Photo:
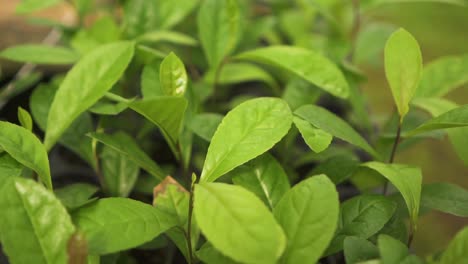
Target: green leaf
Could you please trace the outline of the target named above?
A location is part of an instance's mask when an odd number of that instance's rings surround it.
[[[0,152],[0,178],[5,177],[21,176],[23,170],[23,166],[8,154],[9,153],[4,152]]]
[[[174,96],[184,96],[187,86],[187,74],[183,63],[175,54],[171,52],[162,62],[160,66],[160,78],[162,90],[165,95]]]
[[[272,47],[260,48],[252,51],[248,51],[240,54],[236,58],[260,63],[277,67],[292,73],[304,79],[331,94],[341,98],[347,98],[349,94],[349,88],[343,74],[335,64],[325,57],[317,52],[296,47],[286,46],[270,46]]]
[[[287,83],[282,97],[289,105],[292,110],[295,110],[301,106],[308,104],[314,104],[320,97],[322,93],[320,89],[303,79],[298,77],[295,77]]]
[[[463,217],[468,217],[468,191],[456,185],[448,183],[434,183],[428,184],[422,186],[421,201],[421,206],[424,208],[428,208],[436,210],[458,216]]]
[[[61,0],[22,0],[19,5],[16,6],[16,12],[21,14],[34,12],[37,11],[53,6],[63,1]]]
[[[196,252],[196,256],[204,263],[209,264],[217,264],[221,263],[226,264],[239,264],[239,262],[237,262],[227,257],[214,248],[209,242],[207,242]]]
[[[87,134],[92,138],[97,140],[121,153],[127,156],[131,160],[139,166],[158,179],[163,180],[166,175],[158,165],[140,148],[133,138],[126,134],[122,132],[117,132],[116,134],[110,135],[102,133],[93,133]]]
[[[311,148],[314,152],[319,153],[323,151],[328,148],[332,141],[333,137],[332,135],[328,133],[321,129],[318,129],[308,122],[300,118],[295,116],[293,119],[294,124],[298,129],[307,145]]]
[[[92,147],[91,138],[82,136],[93,130],[92,120],[90,115],[87,113],[83,113],[75,120],[60,138],[59,142],[66,147],[71,150],[94,167],[96,167]],[[30,98],[30,108],[33,119],[41,130],[46,131],[47,127],[47,119],[50,107],[54,98],[56,91],[59,88],[55,84],[45,85],[40,84],[33,92]]]
[[[195,9],[199,2],[199,0],[181,0],[175,2],[171,0],[161,0],[157,1],[158,9],[159,27],[163,29],[167,29],[171,28],[180,22],[189,14]]]
[[[216,69],[223,59],[233,51],[237,43],[239,31],[239,12],[236,0],[204,0],[201,5],[197,17],[198,34],[201,44],[209,65],[211,69]]]
[[[386,235],[380,235],[378,238],[378,243],[382,264],[399,264],[409,255],[408,248],[400,241],[390,236]]]
[[[101,170],[102,172],[104,189],[108,195],[113,196],[127,197],[130,193],[139,175],[139,166],[130,159],[127,155],[120,152],[109,146],[104,146],[101,155],[100,153],[101,161]]]
[[[420,2],[439,3],[451,4],[459,6],[466,6],[466,2],[462,0],[365,0],[361,6],[362,10],[364,11],[368,11],[374,9],[374,8],[378,8],[384,5],[393,4],[409,3],[413,2],[416,3]]]
[[[223,116],[219,114],[213,113],[202,113],[194,116],[188,121],[187,126],[198,136],[209,142],[212,138],[217,128],[221,122],[223,118]]]
[[[233,177],[232,180],[236,185],[239,185],[252,192],[258,197],[271,209],[273,209],[286,192],[290,189],[289,179],[284,170],[275,158],[269,154],[266,153],[244,165],[237,168],[232,172]]]
[[[94,195],[99,189],[95,186],[90,184],[82,183],[76,183],[74,184],[68,185],[62,188],[54,190],[54,192],[57,197],[65,207],[69,210],[73,210],[93,201],[95,200],[89,198]]]
[[[74,222],[85,235],[88,241],[88,246],[89,254],[108,254],[132,248],[144,244],[175,225],[172,219],[166,217],[160,213],[150,205],[134,200],[125,198],[105,198],[97,201],[78,210],[72,215]]]
[[[334,114],[323,108],[318,106],[312,105],[306,105],[301,107],[294,112],[295,115],[307,121],[312,125],[317,128],[322,130],[334,136],[358,147],[375,156],[378,156],[374,149],[368,144],[366,140],[359,135],[350,125]]]
[[[327,175],[334,184],[339,184],[351,177],[358,167],[360,163],[352,157],[345,155],[336,155],[318,164],[308,175],[314,175],[323,174]]]
[[[49,162],[46,150],[44,146],[34,134],[25,128],[6,122],[0,121],[0,148],[2,149],[23,165],[35,171],[41,180],[46,186],[47,188],[52,189],[52,183],[49,165]]]
[[[211,141],[205,161],[201,177],[201,182],[211,182],[240,165],[256,157],[270,149],[280,140],[284,137],[290,128],[292,121],[292,115],[290,110],[286,103],[282,100],[277,98],[257,98],[244,102],[229,112],[218,127]]]
[[[354,236],[366,239],[380,231],[391,218],[395,211],[397,205],[392,201],[384,196],[374,195],[361,195],[346,201],[341,205],[339,222],[338,223],[338,229],[332,242],[327,250],[326,255],[330,255],[339,251],[343,248],[343,242],[346,237],[350,236]]]
[[[156,98],[146,99],[138,101],[134,101],[129,104],[130,108],[146,118],[158,127],[159,127],[161,131],[175,155],[178,157],[178,153],[176,145],[182,128],[184,116],[188,102],[184,97],[172,96],[162,96]]]
[[[410,33],[403,29],[399,29],[391,35],[386,44],[384,52],[385,58],[385,73],[392,92],[393,97],[397,107],[400,117],[400,124],[409,110],[409,104],[416,91],[422,75],[422,57],[418,42],[416,40]]]
[[[440,259],[438,263],[441,264],[446,264],[461,263],[465,262],[468,257],[468,228],[465,228],[459,231],[455,237],[450,243]]]
[[[143,71],[141,77],[141,91],[144,99],[148,99],[148,98],[160,96],[164,95],[161,84],[160,79],[160,75],[159,75],[161,60],[155,59],[148,64],[144,66]]]
[[[64,47],[58,47],[35,44],[24,44],[26,45],[21,45],[10,47],[0,52],[0,57],[6,59],[18,62],[26,62],[40,64],[72,64],[79,59],[79,55],[72,50]]]
[[[286,243],[285,236],[281,228],[275,220],[272,214],[264,204],[252,193],[239,186],[220,183],[204,183],[195,185],[194,204],[194,216],[202,232],[210,243],[223,254],[237,261],[244,263],[256,263],[260,264],[275,263],[279,258],[283,252]]]
[[[389,24],[378,22],[372,23],[366,23],[360,31],[357,37],[356,42],[356,46],[354,56],[354,60],[356,64],[368,64],[380,66],[382,62],[381,61],[381,54],[382,54],[387,40],[392,33],[396,30],[395,26]]]
[[[36,263],[40,264],[67,263],[68,257],[66,253],[68,240],[75,230],[67,211],[53,193],[34,181],[17,177],[0,177],[0,206],[2,213],[2,217],[0,217],[0,232],[3,249],[9,259],[10,263]]]
[[[405,136],[414,136],[423,133],[435,130],[468,126],[468,104],[466,104],[446,112],[422,124],[416,128],[408,132]]]
[[[318,175],[310,178],[299,183],[286,193],[274,209],[274,215],[284,230],[287,238],[287,247],[281,259],[281,263],[299,263],[307,259],[308,262],[313,263],[317,262],[331,241],[337,226],[339,211],[339,203],[338,194],[334,184],[324,175]]]
[[[57,92],[50,108],[47,124],[48,124],[44,143],[47,149],[51,149],[54,144],[77,117],[86,110],[93,105],[111,89],[114,84],[118,81],[133,57],[134,44],[131,42],[115,42],[115,43],[104,45],[94,50],[81,59],[68,73],[59,88]]]
[[[422,176],[420,168],[399,164],[386,164],[378,162],[367,162],[362,165],[376,171],[386,178],[398,189],[405,200],[414,230],[416,229],[416,224],[419,212],[420,200],[421,194]]]
[[[350,236],[344,239],[344,251],[345,259],[347,264],[357,264],[366,261],[379,258],[379,253],[378,249],[374,244],[363,238]]]
[[[191,46],[195,46],[198,44],[197,40],[193,38],[190,36],[177,32],[173,31],[169,31],[159,30],[157,31],[152,31],[144,34],[140,36],[136,39],[137,42],[146,43],[151,43],[153,44],[161,42],[166,42],[180,45]]]
[[[18,107],[18,119],[22,127],[26,128],[28,131],[32,131],[33,125],[32,117],[31,116],[28,111],[27,111],[21,107]]]
[[[416,93],[416,97],[439,97],[444,95],[468,82],[468,55],[461,56],[449,56],[440,58],[426,65],[423,71],[421,82]]]

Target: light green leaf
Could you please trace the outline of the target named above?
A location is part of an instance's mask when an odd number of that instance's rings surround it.
[[[159,27],[163,29],[167,29],[171,28],[180,22],[195,9],[198,4],[199,0],[182,0],[178,1],[166,0],[157,0],[158,9]]]
[[[422,176],[420,168],[399,164],[386,164],[378,162],[368,162],[363,164],[363,165],[376,171],[389,180],[399,191],[405,200],[414,230],[415,231],[416,227],[416,223],[418,218],[421,194]]]
[[[301,106],[309,104],[314,104],[320,97],[322,91],[315,86],[303,79],[298,77],[293,78],[287,83],[284,91],[282,97],[289,105],[292,110],[295,110]]]
[[[117,132],[116,134],[110,135],[102,133],[93,133],[87,134],[92,138],[97,140],[121,153],[127,156],[131,160],[139,166],[158,179],[163,180],[166,175],[162,170],[138,145],[133,138],[126,134],[122,132]]]
[[[61,84],[56,94],[49,111],[46,134],[44,143],[47,149],[51,149],[54,144],[77,117],[87,109],[93,105],[111,89],[121,76],[130,62],[133,56],[134,46],[133,42],[116,42],[114,43],[101,46],[85,56],[70,70]]]
[[[41,180],[46,186],[47,188],[52,189],[52,183],[49,165],[49,162],[46,150],[44,146],[34,134],[25,128],[6,122],[0,121],[0,148],[2,149],[23,165],[35,171]]]
[[[366,23],[360,31],[357,37],[356,42],[356,46],[354,56],[354,60],[356,64],[362,64],[364,63],[374,65],[381,65],[382,61],[381,58],[386,42],[389,37],[396,29],[394,25],[378,22],[372,23]]]
[[[152,31],[144,34],[140,36],[136,39],[137,42],[146,43],[153,43],[166,42],[180,45],[191,46],[195,46],[198,44],[197,40],[187,35],[174,31],[168,31],[160,30],[158,31]]]
[[[337,227],[339,211],[339,203],[338,194],[334,184],[324,175],[318,175],[310,178],[299,183],[286,193],[274,209],[274,215],[284,230],[287,238],[287,246],[280,262],[292,264],[302,262],[304,259],[311,263],[317,262],[331,241]]]
[[[23,166],[8,154],[9,153],[4,152],[0,152],[0,178],[5,177],[21,176],[23,170]]]
[[[94,185],[83,183],[76,183],[74,184],[68,185],[62,188],[54,190],[54,192],[57,197],[68,210],[73,210],[78,208],[94,200],[89,198],[94,195],[99,189]]]
[[[460,128],[453,128],[448,131],[449,138],[453,147],[461,160],[464,162],[465,166],[468,166],[468,127],[464,127]]]
[[[364,0],[362,4],[361,3],[361,7],[363,11],[367,11],[384,6],[385,5],[393,4],[410,3],[427,2],[451,4],[461,6],[466,6],[466,2],[462,0]]]
[[[391,35],[386,44],[384,52],[385,58],[385,73],[392,92],[393,97],[397,107],[400,117],[400,124],[409,110],[409,104],[416,91],[422,75],[422,57],[418,42],[416,40],[410,33],[403,29],[399,29]]]
[[[465,228],[459,231],[455,237],[450,243],[440,259],[438,263],[441,264],[448,264],[461,263],[465,262],[468,257],[468,228]]]
[[[204,263],[209,264],[239,264],[239,262],[237,262],[229,258],[221,253],[217,250],[208,242],[207,242],[196,252],[196,256]]]
[[[328,133],[321,129],[315,127],[311,124],[301,118],[295,116],[293,119],[295,125],[298,129],[307,145],[311,148],[314,152],[319,153],[323,151],[328,148],[332,141],[333,137],[332,135]]]
[[[211,141],[205,161],[201,177],[201,182],[211,182],[240,165],[258,156],[271,148],[280,140],[284,137],[290,128],[292,121],[292,115],[290,110],[286,103],[282,100],[277,98],[257,98],[244,102],[229,112],[218,127]]]
[[[428,184],[422,186],[421,201],[421,206],[424,208],[428,208],[436,210],[458,216],[463,217],[468,217],[468,191],[456,185],[448,183],[434,183]]]
[[[365,239],[358,237],[351,236],[344,239],[344,251],[345,259],[347,264],[355,264],[370,260],[379,258],[379,252],[377,247],[372,243]]]
[[[29,13],[42,10],[43,9],[53,6],[63,1],[61,0],[21,0],[21,2],[16,7],[16,12],[22,14]]]
[[[72,64],[79,59],[79,55],[74,51],[64,47],[58,47],[35,44],[26,44],[10,47],[0,52],[0,57],[6,59],[18,62],[26,62],[40,64]]]
[[[97,102],[97,103],[90,108],[89,107],[89,112],[101,115],[109,115],[114,116],[119,114],[128,108],[128,106],[129,102],[110,103],[108,102]],[[130,100],[130,102],[132,101],[134,100]]]
[[[380,231],[391,218],[395,211],[397,205],[392,201],[384,196],[374,195],[360,195],[344,202],[341,206],[337,232],[328,249],[327,248],[326,256],[340,251],[343,247],[343,242],[346,237],[350,236],[354,236],[366,239]]]
[[[240,17],[237,2],[236,0],[204,0],[202,3],[197,16],[197,22],[199,38],[210,68],[216,69],[225,57],[231,53],[237,44],[239,27],[239,21]]]
[[[443,96],[456,88],[460,87],[468,82],[468,55],[463,55],[461,56],[449,56],[440,58],[426,65],[423,71],[421,82],[418,88],[415,97],[438,97]]]
[[[466,104],[441,114],[434,118],[422,124],[416,128],[408,132],[405,136],[414,136],[423,133],[435,130],[468,126],[468,104]]]
[[[390,236],[386,235],[380,235],[378,238],[378,243],[381,260],[382,264],[399,264],[409,255],[408,248],[400,241]]]
[[[66,210],[54,194],[39,184],[31,180],[17,177],[0,177],[0,206],[2,213],[2,217],[0,217],[0,232],[3,249],[9,259],[10,263],[21,264],[36,263],[40,264],[67,263],[68,257],[66,253],[68,240],[75,230],[70,218]]]
[[[155,59],[148,64],[144,66],[143,71],[141,77],[141,90],[144,100],[152,97],[163,96],[164,94],[162,90],[159,73],[160,69],[161,60]]]
[[[124,198],[105,198],[97,201],[78,210],[72,215],[74,222],[77,226],[85,235],[88,241],[88,246],[89,254],[107,254],[133,248],[151,240],[175,225],[175,222],[160,213],[150,205],[135,200]]]
[[[184,116],[188,102],[184,97],[172,96],[162,96],[153,98],[130,102],[130,108],[146,118],[158,127],[159,127],[164,137],[165,137],[176,157],[179,156],[176,145],[180,135],[183,123]]]
[[[328,59],[319,53],[314,51],[296,47],[286,46],[270,46],[272,47],[260,48],[252,51],[248,51],[240,54],[236,58],[260,63],[277,67],[292,73],[304,79],[331,94],[341,98],[347,98],[349,94],[349,87],[342,73],[336,65]]]
[[[290,189],[289,179],[284,170],[275,158],[269,154],[266,153],[244,165],[237,168],[232,172],[233,177],[232,180],[236,185],[239,185],[252,192],[258,197],[271,209],[273,209],[286,192]]]
[[[279,258],[283,252],[286,243],[285,236],[281,228],[275,220],[272,214],[264,204],[252,193],[239,186],[220,183],[205,183],[195,185],[194,215],[202,232],[210,243],[223,254],[239,262],[265,264],[275,263]]]
[[[160,78],[161,86],[162,90],[165,95],[174,96],[184,96],[187,86],[187,74],[183,63],[175,54],[171,52],[162,62],[160,66]]]
[[[22,127],[26,128],[28,131],[32,131],[33,125],[32,117],[31,116],[28,111],[22,108],[23,107],[18,107],[18,119]]]
[[[217,128],[221,122],[223,118],[223,116],[219,114],[213,113],[202,113],[194,116],[188,121],[187,126],[197,135],[205,140],[209,142],[212,138]]]
[[[366,140],[359,135],[350,125],[334,114],[323,108],[318,106],[312,105],[306,105],[301,107],[294,112],[295,115],[307,121],[312,125],[317,128],[321,129],[326,132],[334,136],[358,147],[375,156],[378,156],[374,149],[368,144]]]
[[[106,193],[111,196],[127,197],[130,193],[139,175],[139,166],[130,159],[127,155],[120,152],[109,146],[104,146],[101,155],[100,153],[101,161],[101,168],[103,179],[103,186]]]

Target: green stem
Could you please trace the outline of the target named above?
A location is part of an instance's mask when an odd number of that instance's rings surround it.
[[[192,247],[192,236],[191,238],[192,232],[192,227],[193,207],[194,191],[195,185],[195,181],[192,180],[190,191],[189,203],[188,214],[188,223],[187,232],[188,230],[187,239],[189,258],[189,264],[194,264],[194,259]]]

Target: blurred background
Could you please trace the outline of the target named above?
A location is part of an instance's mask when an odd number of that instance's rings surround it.
[[[424,61],[427,63],[441,56],[464,54],[468,54],[468,8],[464,8],[441,3],[396,3],[383,6],[365,13],[361,19],[361,28],[365,28],[370,22],[381,21],[397,27],[404,27],[414,35],[421,45]],[[412,147],[402,152],[397,155],[396,162],[402,162],[419,166],[423,169],[425,183],[443,181],[455,183],[468,189],[468,168],[459,159],[450,145],[447,139],[441,141],[437,140],[427,140]],[[414,249],[417,254],[421,255],[442,250],[455,233],[468,223],[467,219],[454,217],[440,213],[430,213],[423,216],[420,220],[419,229],[416,234],[414,245]],[[26,17],[15,14],[15,7],[20,0],[0,0],[0,50],[12,45],[20,43],[37,43],[43,41],[50,32],[50,27],[34,25],[27,22],[30,17]],[[382,65],[383,58],[381,53],[379,63],[360,62],[359,66],[369,78],[363,90],[369,100],[371,114],[375,116],[377,120],[385,120],[393,109],[393,101],[385,77]],[[47,18],[66,24],[72,25],[76,20],[72,7],[66,4],[62,4],[35,14],[34,17]],[[21,65],[0,61],[1,70],[0,81],[10,79],[19,69]],[[447,97],[460,104],[468,104],[468,87],[465,86],[454,91]],[[55,68],[44,68],[45,74],[53,72]],[[5,109],[1,109],[0,116],[4,116]],[[5,88],[3,81],[0,90]]]

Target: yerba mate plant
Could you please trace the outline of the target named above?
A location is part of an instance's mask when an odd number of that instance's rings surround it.
[[[425,263],[454,264],[468,263],[468,229],[461,230],[444,251],[417,257],[410,248],[418,227],[418,216],[434,210],[463,217],[468,217],[468,191],[451,183],[423,184],[423,170],[410,164],[393,163],[399,151],[431,139],[448,137],[460,159],[468,165],[468,105],[458,105],[443,96],[468,82],[468,55],[442,57],[424,65],[418,41],[407,30],[386,24],[372,24],[372,29],[361,22],[368,11],[398,1],[382,0],[264,0],[122,0],[105,4],[89,0],[66,1],[76,9],[77,23],[73,26],[37,19],[30,22],[53,28],[61,37],[58,45],[20,44],[1,51],[0,56],[5,61],[46,65],[12,80],[0,92],[0,106],[11,107],[10,101],[30,89],[29,106],[17,108],[17,120],[0,121],[0,238],[2,249],[10,264],[109,263],[249,263],[253,264],[354,263],[408,264]],[[382,125],[368,110],[367,98],[360,88],[367,80],[357,65],[357,61],[382,59],[395,107]],[[28,14],[58,4],[61,0],[24,0],[17,7],[17,13]],[[466,8],[463,0],[434,1]],[[45,77],[37,77],[53,64],[56,73]]]

